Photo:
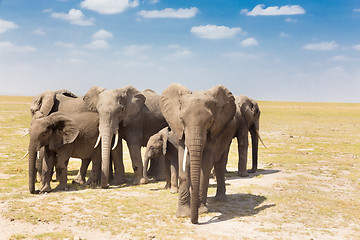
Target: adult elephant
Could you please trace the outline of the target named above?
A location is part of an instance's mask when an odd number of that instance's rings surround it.
[[[179,200],[176,216],[186,216],[190,215],[192,223],[198,223],[198,216],[200,204],[201,193],[207,192],[208,178],[209,174],[214,163],[207,159],[203,156],[204,150],[207,144],[217,138],[233,118],[236,110],[233,94],[228,89],[220,85],[212,88],[206,91],[198,91],[192,92],[185,87],[179,84],[171,84],[168,88],[163,91],[161,98],[161,109],[170,127],[174,132],[179,140],[179,145],[178,152],[180,169],[179,170]],[[187,159],[187,151],[189,151],[189,162]],[[202,190],[200,191],[200,181]]]
[[[234,117],[236,124],[236,129],[234,137],[236,137],[238,142],[238,153],[239,157],[238,166],[238,175],[244,177],[249,176],[249,173],[255,173],[257,169],[258,163],[258,145],[259,139],[265,147],[266,147],[261,138],[259,131],[260,111],[258,103],[254,100],[246,96],[236,96],[235,100],[237,108],[236,113]],[[248,135],[249,131],[251,136],[252,150],[252,169],[247,172],[247,159],[249,142],[248,141]]]
[[[111,145],[111,141],[115,135],[115,144],[121,144],[121,138],[126,140],[129,151],[135,176],[133,182],[136,184],[145,183],[143,176],[143,166],[141,154],[141,147],[146,145],[149,138],[167,125],[159,106],[160,96],[153,91],[148,89],[141,92],[132,86],[128,86],[120,89],[114,89],[103,91],[98,91],[94,88],[91,94],[86,94],[83,99],[86,105],[91,109],[98,112],[100,121],[99,130],[101,139],[102,159],[102,169],[101,186],[104,188],[108,187]],[[125,176],[122,157],[114,161],[115,169],[120,168],[120,180]]]
[[[52,190],[50,184],[52,174],[52,170],[55,164],[60,178],[56,190],[63,190],[67,188],[67,164],[70,157],[79,158],[88,161],[92,160],[95,179],[99,178],[100,172],[100,163],[101,157],[100,152],[100,148],[94,149],[93,146],[95,145],[98,135],[98,124],[99,122],[97,113],[88,112],[65,114],[57,112],[44,117],[36,119],[33,121],[29,130],[30,139],[29,144],[29,190],[31,194],[36,193],[35,188],[35,165],[37,152],[40,148],[44,148],[45,161],[42,167],[43,184],[39,192],[48,192]]]

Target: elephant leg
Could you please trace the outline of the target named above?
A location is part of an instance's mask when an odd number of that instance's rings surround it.
[[[184,151],[185,153],[184,139],[182,139],[179,144],[178,154],[179,164],[179,193],[178,208],[176,213],[176,217],[189,217],[190,215],[190,182],[190,165],[189,156],[187,153],[186,158],[187,159],[185,169],[183,169]]]
[[[205,152],[204,154],[201,171],[200,178],[200,202],[199,213],[204,213],[208,212],[207,203],[207,194],[209,183],[210,174],[213,167],[213,160],[211,154],[211,152]]]
[[[92,170],[90,175],[87,181],[86,182],[87,185],[98,184],[100,184],[101,176],[101,156],[100,152],[98,152],[93,156],[92,157]]]
[[[166,180],[165,161],[165,157],[166,156],[162,155],[158,158],[158,165],[156,169],[155,180],[158,181],[162,181]]]
[[[116,185],[120,185],[126,182],[125,174],[125,170],[123,162],[123,148],[121,139],[120,138],[117,147],[113,150],[111,152],[111,159],[114,164],[114,177],[112,183],[112,184]]]
[[[141,147],[140,145],[130,144],[132,145],[128,145],[129,150],[131,159],[132,161],[132,167],[134,171],[134,178],[133,183],[136,185],[142,184],[146,182],[144,177],[143,176],[143,166],[141,154]]]
[[[248,138],[248,134],[246,130],[246,133],[239,134],[237,137],[238,143],[238,153],[239,157],[238,166],[238,176],[245,177],[249,176],[249,174],[246,169],[247,167],[248,143],[249,145]]]
[[[42,186],[40,190],[40,192],[48,192],[52,191],[50,183],[51,182],[52,174],[54,166],[56,159],[56,153],[47,149],[45,149],[44,152],[44,156],[42,166],[42,177],[43,181]]]
[[[222,155],[221,159],[214,164],[215,174],[217,177],[217,189],[215,197],[216,202],[217,201],[227,201],[226,190],[225,184],[225,180],[226,164],[228,155],[228,151],[227,151]]]
[[[44,151],[45,147],[43,147],[39,150],[38,155],[38,156],[36,160],[36,164],[37,178],[42,185],[43,185],[43,180],[44,182],[42,175],[43,164],[44,158]]]
[[[171,183],[171,187],[170,192],[173,193],[177,193],[178,191],[178,180],[179,176],[178,175],[179,171],[179,167],[177,159],[178,159],[177,156],[176,157],[172,157],[170,161],[171,164],[170,165]]]
[[[84,184],[85,182],[86,173],[91,160],[92,159],[82,159],[80,168],[76,177],[73,181],[73,183]]]
[[[66,145],[61,148],[61,151],[58,151],[57,156],[56,168],[59,173],[60,180],[58,185],[56,186],[55,190],[64,190],[68,189],[67,182],[67,167],[69,159],[71,155],[72,145]]]
[[[166,180],[165,178],[166,182],[165,189],[170,189],[171,187],[171,168],[170,170],[171,166],[170,159],[168,159],[165,155],[165,170]]]

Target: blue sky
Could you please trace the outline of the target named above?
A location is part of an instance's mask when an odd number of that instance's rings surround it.
[[[193,90],[207,89],[219,84],[225,85],[236,95],[247,95],[258,100],[344,102],[360,102],[360,0],[326,0],[312,1],[306,0],[248,1],[201,0],[195,1],[142,0],[0,0],[0,95],[35,95],[47,90],[68,89],[81,96],[91,87],[96,85],[108,88],[117,88],[131,84],[140,90],[150,88],[160,94],[170,83],[178,82]]]

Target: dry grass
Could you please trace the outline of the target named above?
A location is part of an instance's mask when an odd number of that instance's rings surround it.
[[[209,190],[209,203],[210,213],[202,215],[200,221],[204,223],[196,226],[189,224],[189,219],[179,219],[175,217],[177,197],[162,189],[164,182],[135,186],[129,184],[104,190],[95,188],[80,187],[70,183],[80,165],[79,161],[71,161],[69,179],[70,191],[38,195],[32,195],[28,193],[27,159],[19,160],[27,149],[28,137],[19,137],[29,127],[30,119],[29,104],[32,98],[0,97],[0,186],[0,212],[5,222],[13,224],[20,223],[35,229],[42,229],[34,232],[21,230],[12,234],[11,239],[61,239],[79,237],[92,239],[101,238],[130,239],[252,239],[256,238],[277,239],[356,239],[360,234],[360,201],[359,197],[360,185],[360,104],[263,102],[259,103],[262,112],[260,129],[264,140],[268,148],[261,148],[259,153],[260,171],[249,178],[238,178],[234,172],[237,165],[236,140],[232,146],[229,156],[227,183],[228,203],[215,203],[212,198],[216,190],[216,186],[212,181]],[[131,164],[126,147],[124,147],[126,171],[130,180],[132,175]]]

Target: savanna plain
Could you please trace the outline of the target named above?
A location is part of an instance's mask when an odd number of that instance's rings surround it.
[[[227,169],[226,182],[228,202],[213,202],[217,184],[211,179],[208,200],[209,213],[200,215],[198,226],[191,224],[189,218],[175,218],[178,196],[162,188],[166,183],[153,181],[145,185],[135,186],[131,184],[132,173],[130,158],[124,143],[124,158],[128,183],[103,189],[72,184],[80,165],[80,160],[71,159],[69,165],[69,191],[33,195],[28,192],[28,158],[20,159],[27,151],[29,136],[21,137],[30,126],[30,109],[31,97],[0,97],[0,239],[360,239],[360,104],[328,103],[259,102],[261,113],[260,131],[267,148],[259,147],[259,171],[246,178],[237,177],[237,143],[235,139],[230,150]],[[252,159],[249,155],[249,166]]]

